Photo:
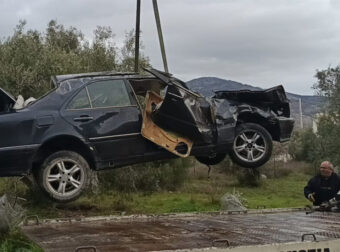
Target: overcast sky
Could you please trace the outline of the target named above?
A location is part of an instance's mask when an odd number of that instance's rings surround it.
[[[311,87],[316,81],[314,77],[316,69],[323,69],[340,64],[340,0],[176,0],[158,0],[170,72],[186,81],[203,76],[212,76],[246,83],[264,88],[283,83],[287,91],[300,94],[313,94]],[[125,32],[134,28],[136,1],[132,0],[25,0],[0,0],[0,37],[4,38],[12,34],[20,19],[27,20],[27,28],[45,30],[49,21],[54,18],[61,24],[78,28],[90,39],[97,26],[111,26],[118,44],[123,40]],[[142,13],[141,19],[142,39],[145,47],[144,52],[150,59],[153,67],[163,69],[151,0],[142,0]]]

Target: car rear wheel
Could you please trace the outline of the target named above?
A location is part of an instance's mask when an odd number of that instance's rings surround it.
[[[38,172],[38,182],[43,191],[53,200],[59,202],[68,202],[77,199],[88,186],[90,169],[86,160],[80,154],[70,151],[61,151],[54,153],[47,157],[41,166]]]
[[[234,163],[247,168],[255,168],[260,166],[267,162],[270,158],[273,146],[271,136],[267,130],[258,124],[250,123],[239,124],[236,128],[235,137],[233,144],[232,150],[230,152],[230,156]]]

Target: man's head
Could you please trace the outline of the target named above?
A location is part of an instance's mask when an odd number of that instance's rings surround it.
[[[326,177],[330,177],[334,171],[334,169],[332,163],[328,161],[323,161],[320,166],[320,172],[321,176]]]

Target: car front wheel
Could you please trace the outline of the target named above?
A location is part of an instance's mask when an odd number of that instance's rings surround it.
[[[87,187],[89,182],[89,175],[90,169],[86,160],[80,154],[70,151],[59,151],[48,156],[43,163],[38,173],[38,183],[41,188],[49,197],[55,201],[65,203],[77,199]]]
[[[236,128],[235,137],[233,144],[232,150],[230,152],[230,156],[234,163],[247,168],[255,168],[260,166],[267,162],[270,158],[273,146],[271,135],[269,133],[265,128],[257,124],[250,123],[239,124]]]

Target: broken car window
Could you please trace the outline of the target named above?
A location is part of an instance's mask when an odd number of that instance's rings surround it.
[[[106,81],[100,81],[93,83],[88,86],[88,90],[93,108],[108,107],[117,107],[128,106],[132,105],[126,88],[125,84],[123,80],[108,80]]]
[[[73,99],[70,103],[68,109],[80,109],[91,108],[88,96],[85,88],[83,88]]]
[[[74,80],[66,80],[60,83],[59,86],[56,91],[59,94],[63,95],[68,93],[78,88],[84,84],[84,82],[82,80],[78,79]]]

